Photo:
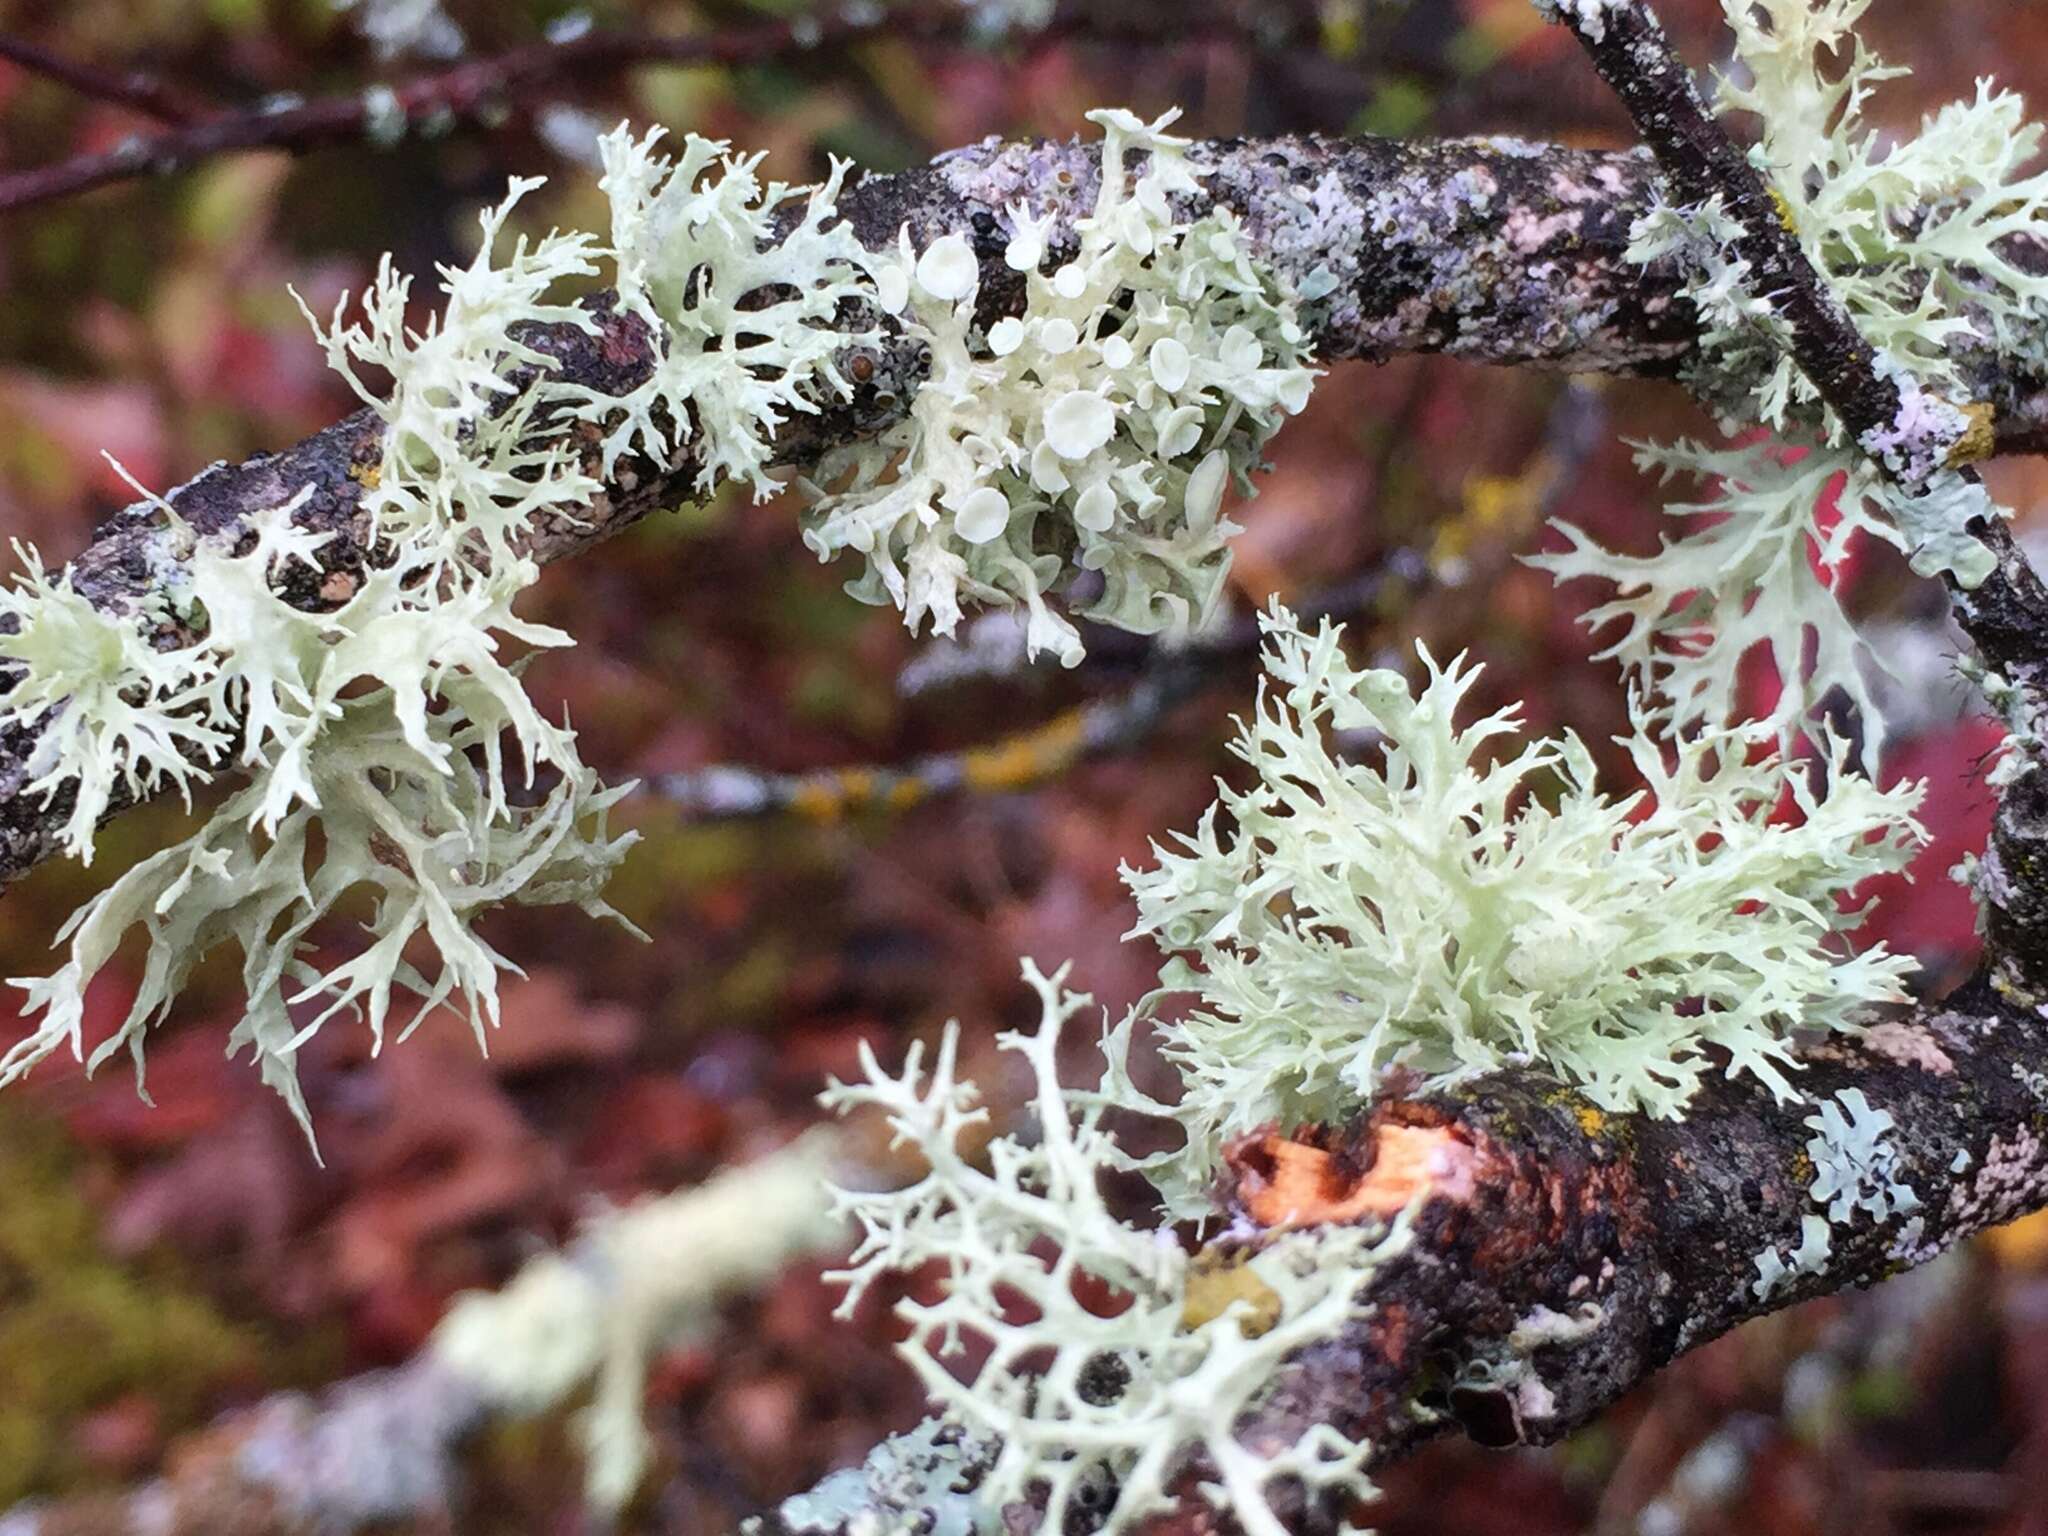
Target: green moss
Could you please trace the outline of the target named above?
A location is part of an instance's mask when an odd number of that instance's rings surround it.
[[[166,1433],[204,1421],[229,1378],[248,1375],[259,1354],[256,1335],[229,1323],[161,1263],[116,1263],[99,1247],[96,1212],[76,1189],[69,1152],[54,1129],[23,1116],[17,1104],[0,1122],[0,1257],[0,1509],[30,1495],[54,1493],[91,1479],[92,1470],[75,1441],[81,1418],[129,1394],[146,1395]]]

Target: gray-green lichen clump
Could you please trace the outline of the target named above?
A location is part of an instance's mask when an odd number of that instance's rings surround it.
[[[1673,745],[1639,719],[1626,745],[1646,788],[1619,801],[1597,793],[1588,749],[1571,735],[1500,751],[1517,729],[1511,710],[1463,724],[1457,718],[1477,670],[1420,654],[1425,681],[1414,693],[1399,673],[1350,665],[1331,624],[1309,632],[1277,608],[1266,620],[1266,678],[1232,748],[1254,775],[1244,790],[1226,786],[1195,831],[1154,846],[1153,867],[1124,871],[1140,910],[1136,929],[1168,955],[1158,1002],[1187,991],[1199,1004],[1158,1031],[1185,1084],[1175,1114],[1193,1127],[1182,1152],[1161,1160],[1185,1209],[1199,1207],[1223,1143],[1263,1124],[1333,1123],[1378,1094],[1383,1073],[1398,1069],[1435,1091],[1526,1062],[1564,1078],[1602,1109],[1679,1116],[1710,1074],[1752,1073],[1785,1098],[1795,1096],[1794,1030],[1855,1030],[1869,1004],[1902,999],[1909,962],[1878,945],[1853,954],[1841,940],[1862,918],[1844,899],[1869,875],[1901,869],[1923,837],[1913,817],[1923,785],[1880,790],[1832,755],[1827,794],[1744,732],[1703,733]],[[1380,739],[1380,762],[1347,762],[1331,739],[1362,731]],[[1773,820],[1788,794],[1799,820]]]
[[[1148,126],[1125,112],[1100,113],[1103,166],[1088,213],[1073,221],[1074,249],[1048,250],[1052,216],[1015,203],[1003,261],[1023,287],[1021,310],[984,323],[980,315],[981,266],[966,237],[949,233],[916,252],[907,235],[871,259],[880,303],[929,354],[929,368],[904,420],[875,439],[825,456],[817,471],[804,537],[823,557],[855,552],[868,568],[848,589],[950,636],[966,603],[1015,603],[1028,610],[1027,646],[1075,664],[1083,652],[1078,630],[1048,602],[1057,587],[1085,574],[1100,594],[1071,603],[1075,611],[1137,632],[1187,631],[1215,610],[1236,526],[1219,515],[1230,483],[1245,484],[1268,437],[1308,400],[1307,338],[1290,297],[1255,265],[1235,215],[1221,209],[1188,221],[1174,207],[1198,188],[1182,141],[1163,132],[1174,114]],[[1124,161],[1142,151],[1146,168],[1132,176]]]

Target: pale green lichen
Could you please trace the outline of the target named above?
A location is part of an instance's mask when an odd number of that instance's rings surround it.
[[[930,1165],[925,1176],[898,1191],[840,1194],[864,1234],[845,1271],[849,1309],[881,1274],[936,1264],[939,1298],[898,1303],[911,1332],[903,1349],[935,1403],[971,1433],[1001,1447],[977,1494],[987,1509],[1030,1496],[1044,1508],[1047,1530],[1085,1513],[1114,1534],[1173,1504],[1174,1479],[1194,1462],[1203,1468],[1202,1495],[1256,1536],[1283,1536],[1266,1491],[1277,1480],[1297,1480],[1312,1492],[1368,1497],[1367,1446],[1319,1425],[1290,1446],[1248,1446],[1237,1437],[1244,1416],[1270,1394],[1284,1360],[1364,1315],[1375,1274],[1409,1242],[1405,1223],[1300,1232],[1273,1239],[1244,1260],[1272,1300],[1273,1315],[1257,1318],[1242,1297],[1211,1318],[1189,1314],[1189,1257],[1172,1232],[1132,1227],[1112,1214],[1096,1182],[1106,1169],[1126,1165],[1096,1095],[1073,1095],[1059,1085],[1055,1058],[1062,1029],[1089,1001],[1025,965],[1044,1012],[1037,1032],[999,1037],[1031,1066],[1037,1140],[1000,1135],[976,1158],[987,1118],[973,1086],[955,1078],[957,1032],[949,1025],[928,1078],[916,1047],[899,1076],[885,1074],[863,1046],[864,1083],[832,1086],[824,1101],[838,1110],[875,1106]],[[1091,1298],[1105,1285],[1129,1302],[1108,1317]]]
[[[1859,1209],[1881,1224],[1896,1214],[1909,1214],[1922,1206],[1915,1191],[1897,1177],[1900,1153],[1888,1138],[1896,1123],[1890,1111],[1872,1107],[1861,1089],[1850,1086],[1819,1102],[1816,1113],[1803,1122],[1817,1133],[1805,1144],[1816,1171],[1810,1194],[1814,1202],[1825,1207],[1830,1224],[1842,1225]]]
[[[1786,218],[1806,253],[1871,342],[1900,367],[1938,390],[1957,386],[1948,344],[1983,320],[2002,343],[2020,330],[2037,331],[2048,278],[2016,263],[2000,243],[2009,235],[2031,233],[2048,211],[2048,173],[2029,171],[2042,142],[2043,128],[2026,120],[2023,100],[1982,80],[1972,98],[1947,104],[1923,120],[1917,135],[1899,136],[1867,120],[1863,108],[1881,83],[1909,72],[1879,61],[1855,31],[1871,0],[1730,0],[1723,6],[1741,70],[1718,77],[1720,107],[1751,115],[1759,136],[1753,156],[1785,204]],[[1788,357],[1773,357],[1760,400],[1766,420],[1779,423],[1793,406],[1814,401],[1813,388]]]
[[[1801,1240],[1788,1254],[1775,1245],[1767,1247],[1753,1257],[1759,1277],[1749,1284],[1752,1296],[1759,1301],[1768,1301],[1777,1291],[1800,1275],[1822,1272],[1832,1252],[1831,1228],[1826,1217],[1810,1214],[1801,1216]]]
[[[1832,1254],[1832,1229],[1848,1222],[1859,1209],[1879,1224],[1920,1210],[1922,1203],[1913,1187],[1898,1178],[1899,1152],[1888,1138],[1896,1123],[1890,1112],[1871,1106],[1861,1088],[1849,1087],[1819,1101],[1815,1112],[1802,1122],[1816,1134],[1804,1144],[1815,1173],[1808,1194],[1826,1213],[1802,1215],[1800,1244],[1787,1255],[1772,1245],[1754,1257],[1759,1277],[1750,1285],[1753,1297],[1765,1301],[1797,1276],[1822,1272]],[[1916,1216],[1902,1234],[1909,1248],[1922,1221]],[[1965,1153],[1957,1171],[1968,1163]]]
[[[1154,848],[1156,867],[1126,871],[1146,934],[1171,955],[1154,1007],[1176,992],[1194,993],[1199,1006],[1160,1030],[1186,1088],[1176,1114],[1190,1127],[1176,1184],[1191,1197],[1202,1188],[1222,1141],[1265,1123],[1327,1122],[1373,1096],[1386,1069],[1399,1067],[1437,1088],[1525,1062],[1559,1074],[1603,1108],[1676,1116],[1718,1060],[1788,1096],[1794,1028],[1853,1029],[1864,1005],[1901,998],[1910,962],[1879,947],[1844,954],[1839,937],[1861,920],[1841,902],[1865,876],[1903,867],[1918,842],[1919,784],[1880,791],[1831,754],[1824,797],[1804,770],[1784,766],[1749,733],[1702,733],[1672,747],[1639,732],[1624,741],[1646,789],[1617,801],[1596,792],[1591,753],[1572,735],[1509,748],[1514,711],[1456,724],[1477,670],[1421,654],[1425,677],[1414,693],[1400,673],[1351,667],[1329,623],[1311,634],[1280,609],[1266,619],[1268,676],[1233,748],[1256,775],[1245,789],[1226,788],[1194,833]],[[1347,761],[1332,738],[1370,731],[1378,760]]]
[[[1074,664],[1082,655],[1079,633],[1049,600],[1082,572],[1100,578],[1101,594],[1075,603],[1078,612],[1139,632],[1180,631],[1208,616],[1222,587],[1233,524],[1218,515],[1229,482],[1244,484],[1270,434],[1305,404],[1313,378],[1294,307],[1254,265],[1233,216],[1221,210],[1191,222],[1174,214],[1174,198],[1199,190],[1168,114],[1149,126],[1125,111],[1090,114],[1104,129],[1102,188],[1091,214],[1077,222],[1079,249],[1047,273],[1046,225],[1019,207],[1005,261],[1025,279],[1026,309],[983,330],[975,321],[979,264],[963,236],[944,236],[919,255],[908,246],[876,258],[881,302],[931,354],[930,371],[904,421],[875,440],[830,454],[815,473],[805,539],[823,557],[854,551],[868,567],[848,589],[863,600],[901,607],[909,625],[952,634],[965,604],[1022,604],[1029,612],[1028,646]],[[1134,176],[1126,158],[1142,150],[1150,157]]]
[[[44,778],[76,777],[83,807],[72,832],[87,839],[108,783],[174,775],[182,783],[235,767],[246,777],[192,837],[143,861],[75,914],[61,934],[67,959],[52,976],[20,980],[39,1025],[0,1059],[0,1084],[17,1078],[60,1045],[84,1057],[85,993],[134,929],[146,936],[140,984],[127,1014],[87,1058],[93,1066],[126,1049],[141,1081],[145,1032],[166,1016],[194,965],[219,944],[239,947],[247,1002],[229,1048],[247,1047],[311,1135],[294,1059],[307,1035],[341,1011],[363,1011],[379,1044],[395,990],[457,1004],[480,1032],[496,1018],[496,973],[511,966],[474,931],[475,919],[499,904],[571,902],[603,915],[602,882],[633,840],[605,829],[615,799],[576,756],[574,732],[542,719],[500,651],[508,641],[537,649],[568,644],[566,634],[518,619],[513,604],[538,571],[519,551],[524,528],[543,511],[571,516],[598,488],[566,448],[535,446],[534,429],[552,407],[544,357],[513,337],[520,322],[589,319],[545,297],[558,281],[595,272],[588,237],[555,235],[499,253],[501,227],[533,183],[520,183],[483,217],[481,250],[469,267],[444,270],[447,305],[422,331],[404,325],[410,283],[384,264],[355,325],[336,320],[320,334],[333,362],[385,421],[381,461],[362,495],[373,533],[373,558],[349,595],[328,611],[298,609],[279,594],[295,566],[315,571],[325,539],[293,521],[306,493],[249,517],[239,552],[199,540],[167,502],[150,497],[166,547],[186,556],[167,563],[164,605],[191,643],[159,653],[110,617],[83,619],[83,599],[45,583],[23,615],[12,655],[22,664],[4,715],[31,724],[60,695],[58,742],[76,742]],[[372,896],[365,949],[322,972],[306,957],[314,926],[353,894]],[[546,764],[559,776],[547,794],[516,804],[505,783],[507,744],[533,771]],[[53,625],[67,625],[106,649],[53,657],[37,647]],[[157,739],[179,748],[180,770],[124,745]],[[368,390],[357,371],[369,364],[392,378],[388,395]],[[112,768],[85,755],[106,739]]]
[[[845,396],[852,388],[835,364],[836,353],[867,338],[860,332],[832,327],[843,305],[872,298],[867,254],[846,224],[835,222],[836,198],[850,166],[835,160],[825,184],[801,190],[758,179],[761,156],[733,156],[725,143],[687,135],[676,159],[656,152],[665,131],[656,127],[637,140],[622,126],[598,141],[612,221],[611,246],[620,309],[647,322],[657,355],[651,376],[625,397],[570,390],[580,414],[611,424],[603,456],[607,476],[622,453],[637,450],[663,462],[687,440],[697,449],[700,494],[728,478],[748,484],[758,500],[777,489],[767,473],[775,430],[792,412],[814,413],[823,395]],[[801,216],[778,231],[777,213],[795,200]]]
[[[1592,611],[1594,624],[1625,616],[1631,626],[1617,647],[1641,687],[1666,692],[1672,729],[1733,720],[1735,662],[1767,645],[1784,687],[1771,719],[1786,738],[1838,688],[1860,708],[1873,767],[1885,734],[1861,669],[1873,662],[1834,595],[1840,560],[1855,530],[1881,537],[1910,555],[1915,570],[1974,586],[1990,573],[1993,557],[1971,528],[2001,514],[1982,486],[1947,467],[1970,428],[1957,356],[1966,341],[2008,347],[2040,334],[2048,309],[2048,278],[2019,265],[2003,242],[2048,217],[2048,173],[2030,172],[2043,130],[2025,121],[2020,98],[1981,82],[1974,98],[1944,106],[1904,140],[1876,128],[1863,111],[1877,85],[1903,72],[1878,62],[1854,31],[1870,0],[1727,0],[1738,68],[1719,80],[1720,108],[1754,115],[1760,137],[1751,155],[1778,198],[1783,221],[1873,349],[1877,366],[1901,394],[1894,418],[1851,442],[1791,354],[1789,334],[1733,243],[1742,232],[1717,198],[1700,207],[1661,206],[1636,226],[1632,259],[1677,264],[1704,325],[1691,381],[1733,432],[1767,425],[1779,444],[1715,450],[1688,443],[1645,451],[1667,475],[1683,472],[1709,486],[1708,499],[1672,509],[1690,528],[1648,559],[1611,554],[1571,528],[1572,549],[1541,561],[1561,579],[1592,577],[1620,585],[1623,599]],[[1836,476],[1845,479],[1839,522],[1824,530],[1817,519],[1824,492]],[[1825,575],[1806,569],[1810,543]],[[1809,634],[1818,642],[1811,662],[1801,654]]]
[[[589,1217],[569,1250],[531,1260],[503,1290],[458,1296],[428,1345],[433,1357],[458,1373],[495,1410],[527,1416],[553,1410],[594,1380],[591,1404],[577,1417],[576,1434],[587,1456],[586,1493],[594,1509],[615,1513],[626,1504],[643,1479],[652,1451],[643,1415],[647,1372],[660,1350],[700,1336],[714,1322],[719,1299],[757,1286],[794,1258],[836,1246],[845,1231],[827,1195],[826,1179],[841,1155],[840,1137],[820,1127],[772,1154],[726,1171],[707,1183]]]
[[[68,573],[51,579],[35,550],[13,544],[25,572],[11,588],[0,588],[0,619],[12,618],[13,629],[0,632],[0,673],[11,685],[0,701],[0,722],[37,733],[26,792],[52,800],[66,784],[76,786],[73,807],[61,834],[66,851],[90,864],[95,830],[117,792],[138,799],[169,785],[187,796],[206,773],[196,764],[224,747],[227,736],[193,712],[205,667],[190,651],[156,649],[146,632],[150,613],[125,615],[103,612],[73,589]]]
[[[1636,462],[1668,482],[1681,476],[1703,486],[1702,498],[1669,504],[1663,511],[1681,524],[1651,555],[1608,552],[1575,526],[1559,524],[1570,547],[1531,559],[1561,582],[1592,577],[1618,588],[1615,597],[1586,611],[1582,621],[1597,632],[1619,625],[1598,658],[1613,659],[1674,730],[1742,718],[1742,660],[1758,648],[1769,652],[1783,686],[1763,721],[1783,738],[1799,730],[1808,712],[1835,689],[1857,707],[1866,726],[1866,762],[1878,761],[1884,725],[1872,697],[1872,682],[1882,666],[1840,607],[1833,592],[1858,533],[1912,552],[1911,521],[1898,516],[1901,499],[1867,456],[1770,442],[1718,449],[1685,440],[1673,445],[1638,444]],[[1832,496],[1836,515],[1824,526],[1816,518],[1817,505]],[[1938,543],[1943,533],[1929,528],[1925,537]]]
[[[162,612],[104,613],[37,566],[0,604],[15,623],[0,649],[11,686],[0,720],[41,732],[33,790],[78,795],[64,835],[82,857],[112,797],[191,785],[232,767],[248,777],[197,835],[130,872],[67,925],[67,963],[26,986],[40,1026],[0,1060],[5,1083],[63,1044],[83,1054],[84,993],[131,929],[149,937],[140,996],[90,1060],[141,1047],[200,955],[223,941],[240,945],[250,1002],[235,1035],[306,1121],[293,1056],[323,1020],[362,1006],[379,1041],[395,988],[457,1003],[481,1032],[495,1017],[495,972],[508,964],[471,931],[474,917],[506,901],[568,900],[605,913],[598,886],[632,839],[606,833],[607,793],[577,758],[573,733],[540,717],[499,649],[565,646],[568,636],[517,618],[513,604],[538,573],[526,551],[536,522],[574,525],[605,487],[586,467],[563,418],[594,422],[596,468],[608,477],[627,454],[694,457],[700,491],[734,478],[765,494],[776,429],[850,388],[836,358],[866,339],[860,317],[901,310],[942,359],[903,437],[855,454],[854,480],[810,527],[821,550],[852,544],[872,557],[869,579],[948,627],[962,590],[1030,605],[1035,639],[1074,660],[1079,638],[1045,600],[1064,570],[1099,572],[1105,590],[1086,611],[1145,630],[1186,625],[1211,607],[1224,570],[1223,492],[1310,384],[1291,307],[1254,268],[1228,217],[1178,221],[1170,200],[1195,188],[1178,141],[1124,113],[1106,113],[1104,189],[1074,262],[1040,273],[1042,227],[1024,222],[1010,251],[1030,290],[1026,314],[983,336],[971,326],[977,263],[960,240],[871,257],[835,213],[846,166],[802,193],[757,177],[758,160],[690,135],[673,161],[622,127],[601,143],[612,229],[506,240],[506,225],[538,181],[516,180],[483,222],[476,258],[442,270],[445,304],[422,328],[407,326],[413,284],[385,259],[353,319],[346,296],[316,332],[332,363],[382,422],[381,458],[359,493],[372,554],[327,611],[292,607],[279,590],[318,571],[325,540],[296,521],[307,492],[249,518],[238,549],[200,540],[164,499],[150,497],[166,553]],[[645,381],[616,398],[559,379],[532,327],[599,329],[594,311],[557,294],[613,266],[619,310],[645,324],[655,361]],[[300,955],[319,919],[364,887],[377,894],[367,949],[322,973]],[[560,776],[539,804],[515,803],[505,786],[505,749]],[[407,952],[417,936],[440,953],[430,970]],[[901,479],[879,487],[880,464],[901,452]],[[1150,168],[1130,176],[1124,153],[1143,149]],[[915,576],[890,588],[899,556]]]
[[[413,279],[396,271],[387,255],[361,301],[361,318],[344,324],[350,297],[343,295],[326,327],[305,312],[332,366],[385,424],[380,462],[360,498],[379,535],[400,545],[398,564],[431,576],[457,565],[493,567],[514,559],[533,517],[544,510],[572,512],[601,488],[563,448],[533,441],[561,387],[546,378],[553,361],[516,334],[523,324],[569,324],[590,333],[596,324],[579,306],[547,297],[561,282],[594,276],[602,249],[588,234],[552,232],[535,243],[520,236],[501,262],[498,248],[505,224],[521,201],[544,184],[540,178],[514,178],[503,201],[481,215],[482,240],[468,267],[441,267],[444,305],[418,332],[406,325]],[[373,389],[359,371],[366,366],[390,377],[389,390]],[[535,373],[523,387],[513,381],[521,368]]]

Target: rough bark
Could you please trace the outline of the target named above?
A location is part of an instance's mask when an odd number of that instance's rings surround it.
[[[1236,211],[1258,256],[1290,280],[1327,268],[1339,286],[1307,311],[1321,356],[1330,361],[1439,351],[1489,363],[1656,375],[1676,372],[1695,342],[1693,317],[1671,279],[1625,262],[1628,227],[1650,205],[1656,170],[1648,154],[1583,152],[1500,138],[1417,143],[1309,138],[1205,142],[1197,147],[1211,203]],[[919,247],[949,231],[969,234],[983,263],[983,302],[991,317],[1020,302],[1020,280],[1001,262],[1013,205],[1020,200],[1061,215],[1064,235],[1092,202],[1100,151],[1090,142],[989,143],[950,152],[923,169],[864,179],[842,198],[842,214],[871,248],[893,241],[904,228]],[[328,572],[289,595],[306,605],[331,600],[361,568],[368,531],[360,507],[360,475],[379,458],[379,423],[365,410],[281,452],[213,467],[166,498],[202,536],[230,546],[243,536],[246,517],[314,488],[297,520],[336,537],[327,548]],[[855,395],[788,422],[778,436],[779,462],[798,466],[895,421],[919,382],[916,349],[896,344],[847,361]],[[543,562],[563,557],[689,495],[699,466],[687,446],[671,463],[626,459],[581,521],[535,528],[533,548]],[[49,801],[24,789],[37,775],[35,730],[0,729],[0,886],[49,857],[69,810],[68,788]],[[141,504],[111,518],[70,566],[77,589],[103,608],[129,607],[161,564],[167,536],[150,507]],[[611,314],[596,298],[597,334],[558,325],[534,337],[565,379],[606,393],[630,390],[650,368],[649,338],[637,322]],[[2048,385],[1978,357],[1972,364],[2018,431],[2048,417]]]

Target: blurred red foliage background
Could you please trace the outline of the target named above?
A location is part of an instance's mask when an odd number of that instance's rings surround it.
[[[1235,662],[1133,750],[1033,790],[847,818],[696,824],[649,798],[629,807],[644,836],[613,897],[653,943],[550,914],[506,913],[490,933],[523,966],[486,1060],[458,1022],[436,1018],[376,1059],[344,1028],[322,1032],[302,1061],[326,1162],[317,1167],[277,1101],[220,1049],[237,1002],[233,975],[210,967],[151,1052],[152,1109],[119,1071],[92,1081],[57,1059],[0,1101],[0,1504],[146,1475],[178,1435],[237,1402],[408,1356],[462,1288],[495,1285],[597,1201],[680,1187],[787,1139],[866,1038],[889,1060],[951,1016],[966,1024],[975,1074],[1017,1088],[987,1042],[1026,1011],[1016,957],[1075,961],[1075,982],[1120,1011],[1154,980],[1115,870],[1203,807],[1253,670]],[[550,176],[531,223],[595,224],[589,138],[623,116],[731,138],[801,180],[838,152],[884,170],[985,135],[1070,134],[1094,105],[1185,106],[1192,133],[1501,131],[1586,144],[1626,144],[1628,127],[1563,34],[1542,31],[1525,0],[1323,5],[1278,47],[1239,36],[1271,6],[1110,7],[1154,42],[873,40],[739,68],[646,68],[546,84],[435,137],[236,155],[0,216],[0,529],[61,560],[130,495],[102,451],[157,488],[302,436],[350,409],[285,290],[324,312],[389,250],[410,271],[467,255],[474,213],[513,173]],[[1682,1536],[2048,1531],[2048,1228],[2026,1223],[1882,1289],[1769,1318],[1686,1359],[1562,1448],[1502,1454],[1446,1442],[1394,1471],[1377,1523],[1389,1533],[1630,1533]],[[1417,357],[1331,371],[1250,505],[1233,580],[1240,603],[1310,599],[1408,550],[1458,558],[1464,577],[1353,625],[1368,648],[1469,648],[1488,663],[1482,701],[1603,743],[1623,722],[1620,690],[1575,616],[1584,599],[1520,564],[1554,510],[1634,548],[1654,539],[1656,490],[1633,471],[1623,438],[1706,430],[1675,386],[1568,381]],[[726,497],[655,520],[546,575],[531,607],[581,640],[529,674],[545,706],[572,713],[589,761],[614,780],[720,762],[799,771],[973,745],[1120,684],[1113,668],[901,692],[893,680],[920,648],[891,614],[855,605],[800,545],[791,507]],[[649,1394],[665,1472],[638,1520],[709,1533],[853,1460],[922,1411],[881,1307],[839,1324],[815,1264],[732,1306],[723,1330],[666,1360]],[[443,66],[378,53],[323,0],[0,0],[0,33],[224,104],[347,93]],[[1981,762],[1998,737],[1949,682],[1939,601],[1879,549],[1856,562],[1851,604],[1910,661],[1914,709],[1887,772],[1928,778],[1934,845],[1870,929],[1923,959],[1930,988],[1958,976],[1974,944],[1970,903],[1944,872],[1985,833]],[[1985,74],[2048,95],[2048,9],[1996,0],[1878,0],[1868,26],[1881,51],[1916,68],[1876,109],[1902,125]],[[579,1473],[559,1421],[498,1431],[480,1450],[465,1530],[575,1530]],[[151,121],[0,61],[0,176],[117,145]],[[173,835],[183,812],[156,804],[117,821],[93,870],[47,866],[0,901],[0,975],[39,975],[62,916],[135,854]],[[562,4],[450,0],[473,57],[563,34]],[[605,0],[576,10],[594,26],[713,31],[760,21],[747,4]],[[1667,0],[1660,8],[1697,64],[1725,47],[1711,0]],[[2036,463],[1993,465],[1997,491],[2027,517],[2048,488]],[[109,1026],[123,1003],[108,986],[94,1005]]]

